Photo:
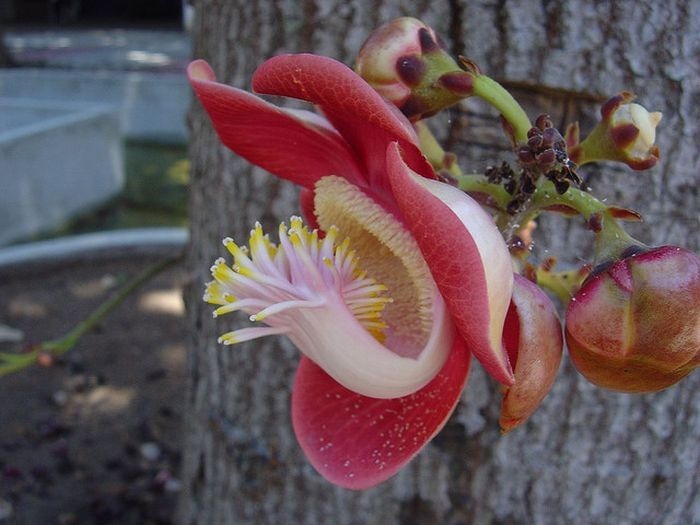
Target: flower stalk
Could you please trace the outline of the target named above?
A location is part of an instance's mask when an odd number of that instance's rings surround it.
[[[471,73],[472,77],[472,83],[473,95],[480,98],[499,111],[499,112],[512,131],[514,143],[523,143],[527,141],[527,135],[528,131],[532,126],[528,117],[523,108],[503,86],[488,76],[480,73]]]
[[[153,278],[181,260],[181,255],[164,259],[147,268],[122,286],[116,293],[104,302],[86,318],[62,336],[58,338],[39,343],[26,352],[20,353],[0,353],[0,377],[15,373],[36,364],[46,362],[51,363],[55,357],[61,356],[72,350],[84,335],[92,330],[128,297]]]

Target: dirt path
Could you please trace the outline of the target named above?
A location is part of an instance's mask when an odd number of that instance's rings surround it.
[[[118,308],[94,332],[89,334],[63,359],[50,367],[34,367],[0,380],[0,513],[10,514],[0,524],[170,524],[179,486],[178,478],[181,418],[185,384],[184,313],[181,298],[185,272],[178,266],[163,273]],[[55,267],[47,266],[9,275],[0,270],[0,323],[24,332],[25,344],[55,338],[83,319],[115,289],[122,280],[134,275],[158,259],[141,258]],[[0,350],[8,350],[12,344],[0,342]]]

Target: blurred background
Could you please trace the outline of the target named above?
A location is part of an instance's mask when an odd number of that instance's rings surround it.
[[[4,0],[0,5],[0,22],[4,35],[3,68],[0,72],[0,154],[3,160],[0,210],[0,245],[61,234],[141,226],[184,226],[188,167],[185,157],[185,116],[189,93],[183,73],[191,47],[183,22],[185,7],[180,0],[135,1],[47,0]],[[84,153],[69,160],[62,154],[67,151]],[[16,175],[31,172],[35,181]]]
[[[60,338],[77,326],[129,281],[169,256],[179,256],[186,241],[189,163],[186,159],[186,113],[191,95],[183,72],[192,50],[186,27],[188,8],[179,0],[0,0],[0,352],[29,356],[40,344]],[[45,367],[30,366],[0,379],[0,524],[171,523],[175,500],[180,491],[179,470],[185,359],[182,292],[186,277],[178,261],[141,288],[64,355],[40,359]]]

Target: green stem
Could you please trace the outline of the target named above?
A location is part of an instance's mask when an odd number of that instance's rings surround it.
[[[638,246],[643,247],[645,245],[628,234],[614,217],[607,211],[602,216],[602,229],[596,233],[595,242],[595,256],[594,263],[599,263],[603,261],[617,259],[629,248],[633,246]]]
[[[436,171],[444,169],[445,151],[439,143],[425,121],[422,120],[415,123],[415,127],[419,140],[420,148],[423,153]],[[453,165],[457,170],[461,171],[456,161]]]
[[[513,196],[507,192],[501,184],[490,183],[484,175],[464,175],[456,177],[460,189],[468,193],[481,193],[486,194],[495,202],[499,209],[496,219],[497,225],[506,242],[510,239],[512,234],[538,215],[539,211],[529,206],[525,206],[522,211],[514,215],[511,215],[505,212]]]
[[[500,206],[505,207],[513,197],[506,191],[502,185],[489,182],[485,176],[481,174],[470,174],[468,175],[461,175],[456,177],[460,189],[469,193],[473,192],[478,193],[483,193],[489,195]]]
[[[537,267],[535,271],[538,286],[546,289],[553,293],[564,305],[568,304],[571,299],[579,289],[589,272],[581,269],[562,271],[556,271],[546,270],[541,267]]]
[[[487,195],[492,199],[499,209],[497,220],[498,226],[505,239],[507,231],[505,231],[507,219],[508,215],[501,210],[505,210],[512,198],[502,185],[489,182],[487,178],[481,174],[472,174],[468,175],[455,175],[459,188],[468,193],[479,193]]]
[[[473,93],[477,96],[497,109],[514,130],[516,142],[526,142],[527,138],[527,132],[532,126],[528,117],[524,110],[520,105],[504,87],[494,80],[487,76],[482,74],[477,74],[473,76]]]
[[[507,242],[515,232],[536,218],[545,209],[559,205],[578,211],[588,222],[596,215],[601,227],[595,231],[595,262],[616,258],[625,250],[631,246],[641,244],[629,235],[611,214],[607,206],[592,195],[572,186],[563,194],[559,194],[552,182],[542,178],[538,181],[536,191],[514,216],[505,212],[512,197],[502,185],[489,182],[485,176],[480,174],[463,175],[455,162],[450,170],[462,191],[488,195],[499,210],[496,217],[497,226]],[[517,136],[527,134],[530,124],[523,110],[507,91],[494,81],[483,75],[474,75],[480,90],[485,92],[492,104],[501,110],[504,116],[512,124]],[[445,153],[425,123],[418,123],[417,128],[422,149],[436,170],[444,168]]]
[[[624,251],[631,246],[638,246],[643,245],[627,233],[620,224],[611,214],[607,205],[588,193],[577,188],[571,187],[563,194],[558,194],[553,183],[542,179],[529,205],[527,212],[537,215],[544,209],[558,205],[562,205],[578,211],[586,221],[590,221],[597,216],[600,222],[600,228],[595,232],[595,252],[594,263],[617,258]]]
[[[565,193],[561,194],[558,193],[553,183],[542,178],[531,202],[532,209],[541,210],[551,206],[562,205],[573,209],[577,211],[587,220],[596,213],[607,213],[607,205],[596,198],[591,194],[574,187],[570,187]]]
[[[641,243],[629,235],[612,215],[606,205],[591,194],[574,187],[569,188],[564,194],[559,194],[553,183],[543,178],[538,182],[537,189],[530,199],[516,215],[500,212],[495,219],[504,239],[508,240],[514,232],[536,218],[542,211],[559,206],[570,208],[581,214],[587,222],[597,218],[600,222],[600,229],[595,232],[595,262],[617,258],[624,250],[634,245],[641,245]],[[460,175],[456,177],[460,189],[468,193],[480,193],[488,195],[500,209],[505,210],[512,197],[500,184],[491,183],[482,175]]]
[[[0,377],[19,371],[36,362],[37,357],[40,353],[36,349],[30,352],[19,354],[14,354],[4,353],[0,354]]]
[[[599,123],[577,147],[577,155],[580,157],[576,160],[579,167],[589,163],[604,160],[620,160],[620,154],[611,142],[609,127],[603,123]]]
[[[124,285],[118,292],[103,303],[84,320],[79,323],[62,337],[41,343],[29,352],[21,354],[14,354],[4,353],[0,354],[0,377],[16,372],[36,363],[38,356],[43,353],[47,353],[56,356],[65,354],[77,344],[81,337],[91,330],[130,295],[141,286],[160,273],[181,260],[181,256],[167,258],[147,268]]]

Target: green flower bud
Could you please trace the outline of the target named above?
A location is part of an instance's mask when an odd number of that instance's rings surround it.
[[[656,136],[656,128],[662,117],[661,112],[650,112],[640,105],[630,102],[635,98],[630,92],[622,92],[606,102],[601,109],[602,120],[580,144],[572,144],[569,150],[571,158],[576,162],[581,164],[598,160],[610,160],[622,162],[636,170],[647,169],[655,165],[660,155],[658,148],[655,144]]]
[[[446,51],[441,41],[432,28],[415,18],[403,17],[389,22],[372,33],[360,50],[356,65],[356,72],[384,97],[398,107],[410,120],[415,121],[430,116],[472,94],[472,73],[463,70]]]

